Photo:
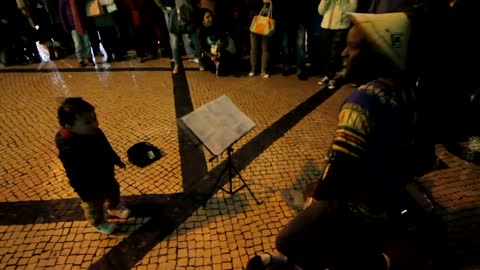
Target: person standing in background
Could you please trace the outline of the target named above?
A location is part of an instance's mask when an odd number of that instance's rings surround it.
[[[277,25],[279,26],[282,51],[283,76],[290,74],[290,70],[291,56],[295,54],[296,73],[299,80],[306,80],[307,76],[305,64],[306,42],[306,33],[309,21],[310,21],[309,2],[311,0],[282,0],[275,7],[275,11],[281,14],[278,16]]]
[[[164,12],[165,20],[169,34],[170,40],[170,44],[172,52],[174,65],[172,72],[174,74],[179,73],[183,67],[182,58],[180,52],[180,39],[183,39],[184,47],[190,61],[197,63],[199,65],[199,69],[203,71],[205,69],[200,62],[201,54],[200,43],[197,31],[199,24],[195,17],[197,5],[196,5],[189,0],[155,0],[155,2],[160,9]],[[186,33],[177,33],[175,29],[177,26],[177,22],[172,20],[177,19],[183,19],[188,29]],[[184,14],[180,14],[182,10]]]
[[[75,48],[75,53],[77,58],[79,62],[79,66],[83,67],[87,66],[86,59],[90,65],[95,65],[91,54],[89,38],[86,28],[86,0],[59,0],[59,13],[63,28],[65,32],[70,32]]]
[[[270,41],[272,37],[264,36],[251,32],[250,35],[250,56],[251,70],[248,76],[251,77],[255,76],[257,72],[257,61],[259,50],[259,43],[261,43],[261,78],[269,78],[270,76],[268,69],[269,68],[270,54]],[[260,13],[266,15],[264,14],[268,14],[268,9],[272,4],[272,0],[263,0],[264,7],[262,9]]]
[[[336,86],[335,78],[336,72],[340,70],[342,66],[341,53],[345,47],[347,34],[351,24],[351,20],[348,13],[357,11],[358,0],[321,0],[318,9],[319,14],[323,15],[322,24],[321,22],[323,40],[325,57],[324,58],[326,63],[323,71],[325,75],[318,85],[323,85],[327,84],[329,89],[334,89]]]

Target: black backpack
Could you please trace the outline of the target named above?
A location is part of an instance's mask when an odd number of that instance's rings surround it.
[[[127,154],[129,162],[139,167],[143,168],[151,164],[162,157],[162,153],[158,148],[151,144],[147,142],[141,142],[133,145],[127,150]]]

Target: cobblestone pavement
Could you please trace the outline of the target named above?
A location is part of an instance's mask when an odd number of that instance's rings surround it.
[[[166,58],[141,64],[133,60],[109,65],[98,64],[96,68],[77,68],[75,60],[67,59],[41,65],[0,69],[0,180],[0,269],[242,269],[250,257],[259,251],[275,252],[274,244],[277,233],[296,213],[282,198],[282,190],[300,190],[319,177],[324,155],[334,132],[338,107],[352,89],[342,88],[336,92],[318,89],[315,78],[300,82],[294,76],[286,77],[275,75],[268,79],[233,76],[220,79],[209,73],[197,71],[193,63],[186,63],[187,73],[172,76]],[[101,126],[117,152],[126,161],[126,149],[140,141],[148,141],[160,148],[166,156],[143,169],[130,165],[124,170],[117,170],[123,199],[134,211],[134,217],[124,220],[113,220],[121,225],[116,235],[102,235],[94,231],[82,217],[77,197],[67,183],[53,140],[58,127],[56,117],[57,97],[81,96],[95,105]],[[428,174],[420,180],[436,202],[448,229],[448,255],[457,263],[467,263],[465,269],[479,269],[480,239],[480,167],[451,154],[442,146],[436,146],[437,155],[448,167]],[[175,119],[224,94],[229,96],[236,105],[258,125],[235,145],[234,160],[255,196],[264,203],[258,205],[246,188],[231,197],[220,190],[210,199],[201,194],[211,189],[225,161],[225,154],[209,163],[211,155],[189,141],[176,124]]]

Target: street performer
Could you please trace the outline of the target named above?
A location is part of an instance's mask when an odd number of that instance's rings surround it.
[[[389,269],[392,262],[391,258],[377,249],[388,235],[392,216],[400,213],[404,198],[405,186],[409,179],[406,150],[411,140],[414,120],[414,115],[412,107],[413,95],[406,79],[406,71],[407,47],[410,35],[410,21],[405,13],[373,14],[351,13],[353,27],[349,30],[346,48],[342,51],[343,64],[346,71],[346,79],[360,86],[345,101],[340,109],[337,128],[328,157],[328,162],[314,192],[312,203],[285,226],[278,236],[276,244],[279,251],[286,256],[289,262],[305,269]]]

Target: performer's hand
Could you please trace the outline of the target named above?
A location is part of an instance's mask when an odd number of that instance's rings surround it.
[[[315,198],[311,197],[308,197],[308,195],[305,199],[303,207],[303,209],[305,209],[311,205],[312,203],[316,202]]]

